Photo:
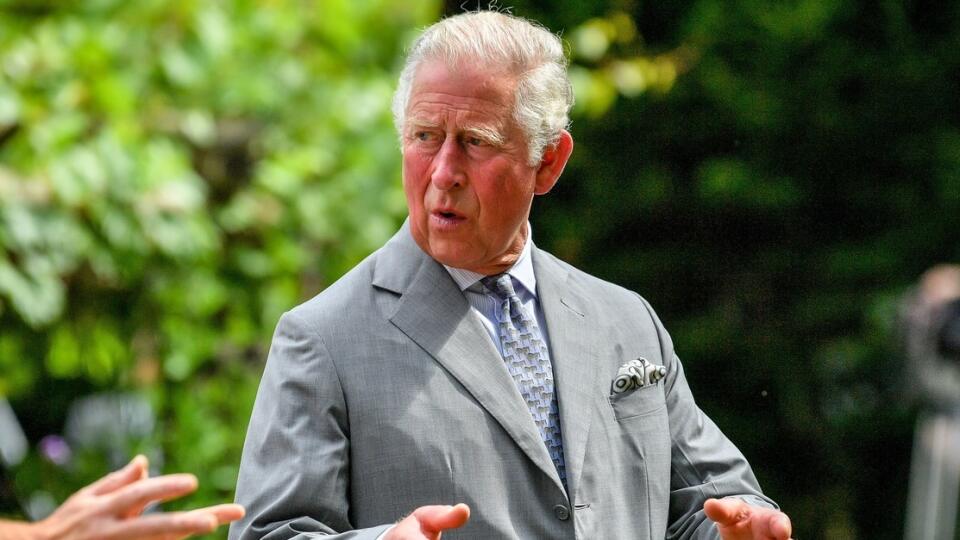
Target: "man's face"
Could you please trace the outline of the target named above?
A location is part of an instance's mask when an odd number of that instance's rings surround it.
[[[409,210],[411,233],[421,249],[443,264],[489,275],[504,271],[514,263],[522,249],[528,233],[526,225],[534,193],[545,193],[557,179],[553,177],[545,188],[539,172],[543,167],[527,165],[527,140],[512,116],[515,78],[469,65],[462,65],[450,70],[443,61],[431,61],[420,66],[413,82],[402,137],[403,165],[403,184]]]

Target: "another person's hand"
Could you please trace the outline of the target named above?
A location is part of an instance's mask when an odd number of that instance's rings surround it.
[[[221,525],[240,518],[244,515],[244,507],[234,504],[225,504],[180,512],[140,514],[147,505],[180,497],[194,491],[199,483],[193,474],[173,474],[148,478],[146,457],[137,456],[125,467],[104,477],[74,494],[47,518],[30,526],[35,534],[26,538],[70,540],[175,540],[211,532]]]
[[[707,516],[716,523],[722,538],[726,540],[790,540],[792,532],[792,527],[789,517],[784,513],[774,509],[752,506],[742,500],[734,498],[708,499],[704,505],[704,509]]]
[[[458,528],[465,524],[469,520],[470,511],[468,505],[460,503],[455,506],[447,506],[441,505],[420,507],[389,530],[383,540],[439,540],[444,530]]]

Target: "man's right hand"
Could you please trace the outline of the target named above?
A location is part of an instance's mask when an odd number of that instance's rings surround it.
[[[454,506],[438,505],[420,507],[389,530],[383,540],[440,540],[443,530],[459,528],[469,520],[470,510],[467,505],[462,503]]]

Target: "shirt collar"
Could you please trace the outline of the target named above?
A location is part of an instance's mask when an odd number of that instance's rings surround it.
[[[513,266],[506,272],[528,292],[535,298],[536,294],[536,280],[533,268],[531,252],[532,248],[532,229],[528,223],[528,235],[526,241],[519,257]],[[462,291],[470,288],[486,275],[467,270],[443,265]]]

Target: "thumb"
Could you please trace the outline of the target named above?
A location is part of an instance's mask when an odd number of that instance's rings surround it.
[[[470,508],[465,504],[461,503],[454,506],[427,506],[421,507],[414,511],[414,517],[419,521],[421,528],[427,532],[441,532],[447,529],[459,528],[466,523],[470,515]]]
[[[748,518],[750,512],[749,507],[743,500],[730,498],[732,499],[708,499],[704,505],[704,510],[708,518],[717,523],[722,525],[731,526]]]

